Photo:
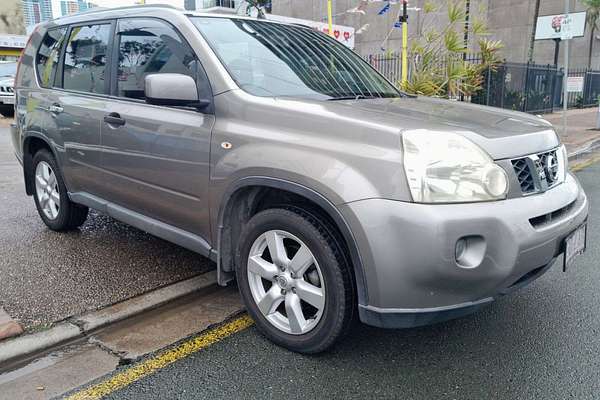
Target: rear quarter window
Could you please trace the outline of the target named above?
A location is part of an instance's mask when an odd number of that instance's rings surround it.
[[[39,81],[42,87],[53,87],[61,51],[65,37],[66,31],[66,27],[51,29],[45,35],[41,43],[36,56],[36,69]]]

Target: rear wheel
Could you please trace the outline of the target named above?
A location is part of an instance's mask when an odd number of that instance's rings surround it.
[[[252,217],[241,233],[238,257],[237,277],[241,293],[249,312],[262,332],[275,343],[294,351],[305,353],[315,353],[328,349],[349,327],[353,317],[354,300],[351,274],[334,236],[310,214],[298,209],[272,209],[261,212]]]
[[[88,208],[74,203],[69,200],[66,188],[55,159],[47,150],[44,149],[39,151],[34,155],[33,164],[34,181],[35,185],[34,198],[37,210],[44,223],[51,229],[57,231],[61,231],[73,229],[78,227],[84,223],[88,214]]]

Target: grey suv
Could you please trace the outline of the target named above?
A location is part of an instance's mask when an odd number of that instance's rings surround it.
[[[468,314],[542,275],[563,253],[566,267],[584,250],[588,201],[576,178],[567,171],[567,155],[551,125],[538,117],[462,103],[404,95],[348,48],[329,37],[306,27],[238,17],[188,13],[161,5],[92,11],[44,23],[34,31],[22,57],[16,81],[16,123],[12,133],[17,156],[22,161],[27,195],[32,195],[42,220],[51,230],[64,231],[82,225],[90,207],[216,261],[220,285],[236,279],[248,311],[264,334],[277,343],[298,352],[321,352],[348,330],[354,318],[379,327],[414,327]]]

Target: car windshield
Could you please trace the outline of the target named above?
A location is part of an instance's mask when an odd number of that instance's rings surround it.
[[[10,63],[0,63],[0,77],[13,77],[16,75],[17,63],[13,62],[8,62]]]
[[[245,19],[213,17],[189,17],[203,35],[233,78],[242,89],[256,96],[275,97],[297,97],[329,100],[400,97],[401,93],[351,50],[333,39],[321,33],[305,27]]]

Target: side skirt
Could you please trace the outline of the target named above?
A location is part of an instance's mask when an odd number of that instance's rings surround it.
[[[75,193],[69,193],[69,198],[75,203],[81,204],[98,211],[120,221],[163,239],[205,256],[216,262],[217,260],[217,253],[204,238],[189,232],[141,214],[121,206],[115,204],[88,193],[80,192]]]

